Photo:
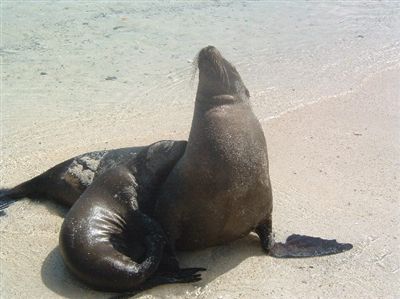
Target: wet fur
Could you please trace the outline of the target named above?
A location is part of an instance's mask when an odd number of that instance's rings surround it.
[[[161,141],[146,147],[134,157],[119,165],[104,172],[83,193],[68,213],[61,228],[60,237],[60,251],[65,263],[72,273],[82,281],[96,289],[107,291],[126,291],[143,288],[144,284],[188,282],[198,281],[201,277],[198,273],[203,268],[180,269],[175,257],[169,254],[165,247],[167,240],[162,228],[152,217],[152,212],[155,204],[154,199],[160,185],[183,154],[186,145],[186,141]],[[176,261],[171,265],[170,260]]]
[[[0,210],[5,216],[5,209],[16,201],[25,197],[37,199],[51,199],[70,208],[96,177],[100,175],[104,172],[134,157],[143,147],[129,147],[110,150],[98,151],[86,153],[67,160],[58,164],[41,174],[10,189],[4,189],[0,190]]]

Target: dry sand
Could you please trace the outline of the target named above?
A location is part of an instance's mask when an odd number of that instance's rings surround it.
[[[77,4],[57,1],[29,6],[6,1],[2,9],[6,30],[2,36],[6,46],[2,48],[2,115],[1,187],[9,187],[27,179],[72,156],[94,150],[145,144],[161,139],[187,139],[192,115],[195,87],[189,87],[193,54],[206,44],[215,44],[237,66],[252,94],[253,106],[262,123],[268,143],[275,205],[274,228],[278,241],[293,233],[336,239],[354,244],[352,251],[328,257],[304,259],[275,259],[263,255],[256,237],[251,236],[226,246],[179,255],[184,266],[202,266],[208,269],[200,283],[162,286],[140,294],[138,298],[400,298],[399,184],[400,172],[400,62],[396,12],[390,3],[381,6],[370,3],[363,4],[358,14],[345,15],[349,8],[325,4],[315,10],[311,7],[281,10],[276,6],[265,23],[257,3],[232,3],[192,5],[189,11],[177,4],[172,8],[167,7],[159,17],[158,4],[140,11],[126,3]],[[6,216],[0,218],[0,297],[5,298],[107,298],[111,295],[92,291],[74,279],[66,270],[58,251],[58,234],[65,210],[49,202],[39,203],[23,200],[10,207]],[[249,48],[244,46],[239,34],[251,36]],[[217,24],[227,24],[212,32],[212,21],[222,15]],[[171,23],[154,26],[154,16]],[[293,25],[286,25],[287,10],[292,12]],[[282,43],[280,36],[291,33],[290,42]],[[318,40],[328,28],[329,38]],[[340,30],[335,31],[334,24],[342,24]],[[117,80],[104,80],[109,76],[116,76]],[[234,25],[233,33],[224,29]],[[133,44],[126,43],[134,34]],[[144,32],[146,39],[135,35]],[[160,34],[152,40],[154,31]],[[331,19],[322,14],[328,12]],[[206,27],[198,26],[205,21]]]

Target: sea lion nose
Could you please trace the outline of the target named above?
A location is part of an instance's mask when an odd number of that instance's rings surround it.
[[[217,52],[218,52],[217,48],[211,45],[210,45],[206,47],[205,47],[200,51],[203,52],[203,51],[208,53]]]
[[[216,47],[210,45],[199,51],[198,58],[199,65],[203,62],[207,61],[208,62],[214,63],[220,60],[221,56],[222,57],[220,53]]]

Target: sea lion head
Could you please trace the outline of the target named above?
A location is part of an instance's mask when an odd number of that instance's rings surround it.
[[[197,57],[197,64],[199,71],[199,81],[196,100],[201,101],[218,101],[227,102],[248,101],[250,95],[239,74],[234,66],[224,58],[218,50],[213,46],[207,46],[200,51]]]

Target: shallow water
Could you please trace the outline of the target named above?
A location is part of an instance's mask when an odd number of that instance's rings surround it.
[[[172,129],[175,125],[183,130],[189,129],[196,86],[192,62],[199,49],[209,44],[214,45],[237,67],[250,91],[255,111],[262,121],[302,105],[351,91],[368,75],[398,65],[400,61],[400,2],[289,2],[243,1],[179,2],[145,1],[119,2],[109,1],[87,2],[48,1],[44,2],[6,2],[2,4],[2,45],[0,52],[2,59],[2,141],[5,157],[34,135],[68,140],[67,135],[82,134],[87,137],[102,124],[124,124],[140,119],[142,123],[154,124],[154,119],[171,124],[165,126],[152,125],[150,134]],[[121,131],[116,129],[103,134],[106,139]]]

